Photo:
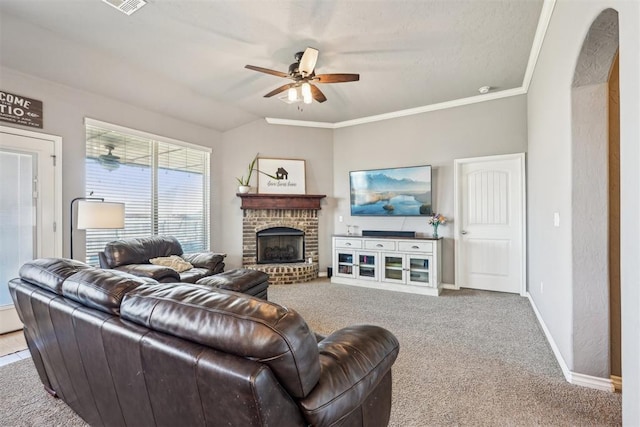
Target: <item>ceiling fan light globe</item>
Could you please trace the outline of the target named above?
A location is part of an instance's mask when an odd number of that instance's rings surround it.
[[[306,95],[303,96],[303,100],[305,104],[311,104],[313,100],[312,96],[309,94],[308,96]]]
[[[301,85],[301,91],[302,95],[306,100],[307,96],[309,98],[311,98],[312,93],[311,92],[311,87],[309,83],[307,82],[306,82]]]
[[[297,100],[298,99],[296,87],[292,87],[288,89],[288,100],[292,102]]]

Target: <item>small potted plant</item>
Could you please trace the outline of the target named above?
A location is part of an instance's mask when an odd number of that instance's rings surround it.
[[[258,153],[249,164],[248,168],[248,172],[246,176],[236,177],[236,179],[239,185],[238,188],[238,192],[243,194],[249,192],[251,188],[250,186],[250,182],[258,157]]]
[[[257,169],[256,165],[258,158],[259,154],[258,152],[249,164],[247,171],[246,179],[244,175],[240,177],[235,177],[239,185],[238,188],[238,192],[244,194],[248,193],[251,188],[250,184],[252,175],[254,171],[261,173],[273,179],[278,179],[276,176],[263,172]]]

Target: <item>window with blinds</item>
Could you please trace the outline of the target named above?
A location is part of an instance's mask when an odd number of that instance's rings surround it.
[[[86,263],[98,265],[98,252],[104,249],[105,244],[117,239],[155,235],[173,235],[180,241],[185,253],[209,250],[209,163],[210,150],[170,140],[109,124],[87,119],[86,130],[86,197],[99,197],[111,202],[121,202],[125,204],[125,228],[118,230],[86,230]]]

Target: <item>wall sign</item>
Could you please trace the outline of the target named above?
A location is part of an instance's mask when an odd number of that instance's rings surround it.
[[[289,159],[258,158],[258,193],[271,194],[306,194],[305,181],[305,160]]]
[[[39,128],[43,128],[43,103],[41,101],[0,90],[0,121],[3,121],[26,126]]]

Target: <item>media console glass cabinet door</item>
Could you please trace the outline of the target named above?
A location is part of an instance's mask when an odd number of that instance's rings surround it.
[[[436,296],[440,295],[441,287],[440,277],[441,263],[441,239],[409,238],[386,238],[336,235],[332,237],[333,259],[333,275],[331,279],[332,283],[344,284]]]

